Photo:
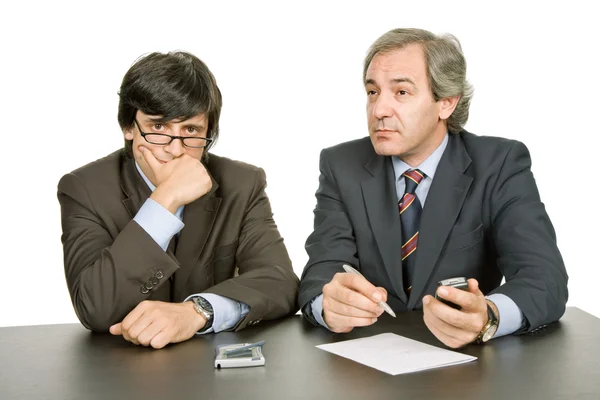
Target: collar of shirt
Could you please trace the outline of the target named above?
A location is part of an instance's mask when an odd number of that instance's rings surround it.
[[[427,179],[433,180],[434,175],[448,142],[448,134],[446,134],[441,144],[418,166],[414,168],[407,164],[398,157],[392,155],[392,159],[396,180],[399,180],[404,172],[411,169],[418,169],[427,175]]]
[[[152,183],[145,175],[141,169],[136,161],[135,160],[135,164],[136,168],[143,179],[143,180],[153,193],[156,188]],[[175,214],[180,220],[183,220],[183,214],[184,206],[180,206],[177,210]]]
[[[136,161],[135,160],[135,164],[136,168],[143,179],[144,181],[151,190],[153,193],[156,188],[151,182],[145,175],[141,169]]]

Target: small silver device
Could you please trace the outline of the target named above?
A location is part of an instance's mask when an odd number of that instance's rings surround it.
[[[451,278],[443,280],[438,282],[438,287],[443,286],[448,286],[463,290],[468,292],[468,283],[466,277],[454,277],[456,278]],[[460,310],[461,307],[447,300],[438,297],[436,290],[435,298],[441,302],[453,308]]]
[[[262,353],[262,347],[264,340],[256,343],[243,343],[218,346],[216,350],[215,365],[214,363],[216,369],[229,368],[250,367],[261,366],[265,365],[265,358]]]

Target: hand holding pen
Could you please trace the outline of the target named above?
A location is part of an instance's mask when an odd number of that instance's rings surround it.
[[[323,312],[322,316],[330,331],[341,333],[350,331],[355,327],[372,325],[387,307],[392,316],[393,312],[385,302],[387,298],[387,291],[381,287],[376,287],[369,282],[359,273],[351,267],[346,265],[344,270],[352,272],[336,274],[332,280],[323,287],[323,296],[322,300]]]
[[[382,300],[377,303],[388,313],[388,314],[395,318],[396,318],[396,316],[394,312],[391,308],[385,301]],[[360,272],[349,265],[344,263],[343,267],[346,272],[349,273],[355,274],[360,276],[363,277],[363,276]]]

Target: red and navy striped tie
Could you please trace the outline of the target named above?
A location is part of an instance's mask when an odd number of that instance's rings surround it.
[[[416,251],[419,233],[419,227],[422,210],[421,204],[415,193],[418,186],[426,175],[418,170],[408,170],[402,175],[405,179],[405,183],[406,187],[404,195],[398,204],[401,222],[403,243],[401,251],[404,285],[407,293],[411,291],[415,268]]]

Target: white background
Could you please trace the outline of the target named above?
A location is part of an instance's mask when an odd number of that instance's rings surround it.
[[[361,80],[362,60],[369,45],[381,34],[395,27],[421,27],[437,33],[451,32],[461,40],[468,63],[468,75],[476,90],[467,129],[478,134],[500,136],[522,140],[532,152],[533,168],[542,198],[557,232],[558,240],[569,274],[570,303],[600,317],[600,303],[596,291],[599,271],[598,245],[600,220],[595,197],[599,173],[598,83],[600,38],[596,12],[585,2],[570,1],[553,4],[528,2],[471,4],[458,1],[426,2],[394,0],[389,2],[359,1],[354,4],[326,2],[238,2],[121,1],[118,6],[97,2],[21,2],[17,5],[1,6],[0,45],[0,138],[1,142],[0,249],[0,326],[76,322],[65,283],[62,262],[60,212],[55,190],[61,175],[123,146],[116,117],[119,85],[126,70],[141,55],[151,51],[188,50],[204,60],[215,75],[224,97],[220,140],[213,152],[261,166],[267,171],[268,189],[276,220],[291,255],[296,273],[300,275],[307,258],[303,245],[311,229],[318,174],[318,156],[321,148],[366,135],[365,98]]]

